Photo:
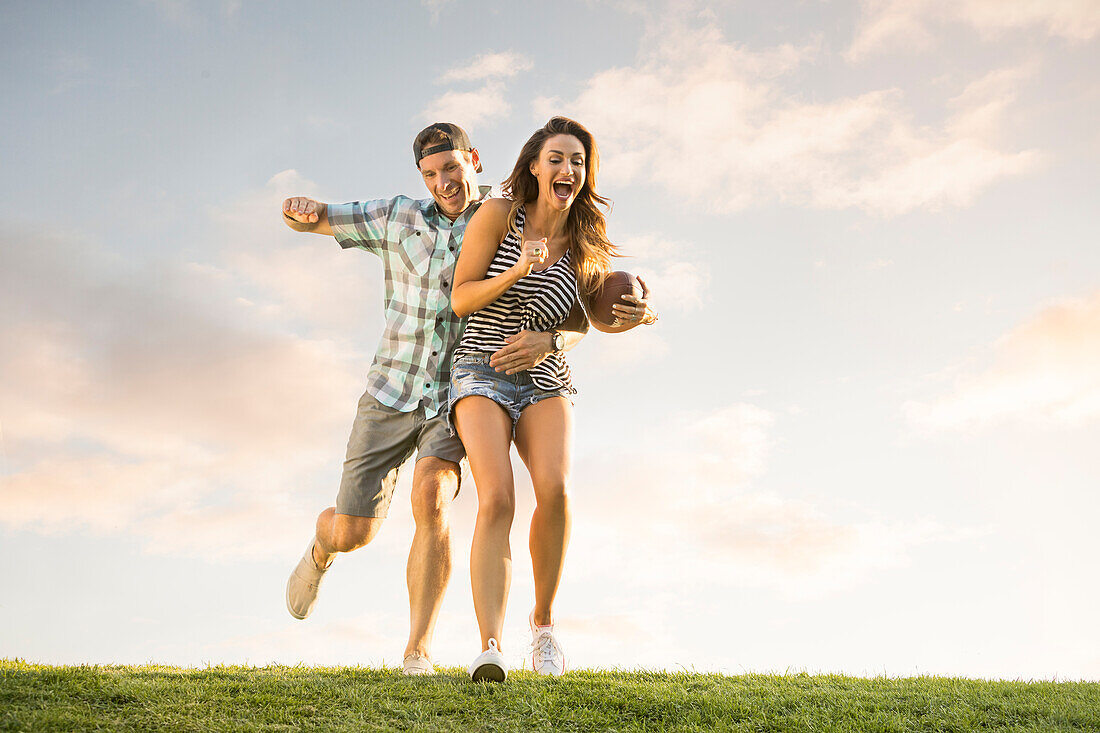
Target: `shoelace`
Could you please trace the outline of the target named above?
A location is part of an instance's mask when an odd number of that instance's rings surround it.
[[[554,661],[555,654],[561,656],[561,650],[559,645],[551,632],[547,631],[542,631],[532,643],[531,651],[539,654],[540,662],[545,663]]]

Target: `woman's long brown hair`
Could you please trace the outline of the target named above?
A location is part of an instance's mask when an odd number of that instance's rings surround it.
[[[584,184],[572,203],[567,219],[566,228],[570,238],[570,252],[584,293],[591,293],[598,288],[611,271],[611,256],[621,256],[617,247],[609,241],[606,235],[606,216],[599,206],[611,211],[610,201],[596,192],[596,181],[599,165],[599,152],[593,136],[582,124],[568,118],[555,116],[532,135],[522,148],[512,173],[502,184],[502,193],[513,201],[509,219],[509,228],[519,238],[522,234],[515,229],[515,213],[521,205],[533,203],[539,197],[538,181],[530,171],[530,164],[537,159],[546,140],[558,134],[573,135],[584,146],[586,172]]]

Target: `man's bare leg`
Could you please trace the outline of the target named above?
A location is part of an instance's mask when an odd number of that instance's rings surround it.
[[[304,620],[310,615],[316,602],[322,581],[334,554],[353,550],[370,542],[381,527],[383,519],[337,514],[331,506],[321,513],[316,523],[315,536],[308,549],[310,557],[303,555],[288,579],[286,589],[286,604],[288,612],[297,619]]]
[[[449,521],[449,510],[458,487],[460,468],[456,463],[432,456],[427,456],[417,461],[413,477],[412,508],[416,527],[407,565],[407,581],[410,605],[410,634],[405,653],[406,657],[415,652],[429,659],[432,638],[440,607],[452,570],[452,554]]]

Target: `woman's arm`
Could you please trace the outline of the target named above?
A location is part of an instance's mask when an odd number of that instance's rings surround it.
[[[589,330],[590,324],[583,306],[578,298],[573,304],[566,320],[558,329],[565,341],[564,350],[568,351],[578,344]]]
[[[507,221],[512,203],[505,199],[492,199],[481,205],[467,225],[460,254],[456,265],[451,300],[452,310],[459,316],[466,316],[491,304],[519,280],[529,274],[533,266],[545,261],[547,254],[546,244],[542,243],[540,256],[534,256],[535,243],[524,242],[519,259],[515,265],[499,275],[486,279],[486,274],[500,244],[507,232]]]

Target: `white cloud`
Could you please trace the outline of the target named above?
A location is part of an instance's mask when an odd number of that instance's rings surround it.
[[[246,292],[261,316],[277,326],[301,328],[317,339],[338,340],[361,334],[367,325],[381,325],[381,290],[376,256],[354,250],[343,251],[332,237],[292,233],[282,222],[280,213],[282,200],[291,196],[306,196],[325,200],[314,183],[292,169],[276,173],[262,189],[248,192],[210,213],[225,244],[219,253],[222,276],[234,279],[234,286]],[[209,264],[192,265],[209,271]]]
[[[629,257],[616,261],[615,269],[627,269],[642,277],[653,294],[654,302],[659,312],[668,309],[691,311],[701,310],[705,302],[710,281],[709,271],[693,256],[700,249],[682,242],[663,239],[651,234],[628,237],[616,242]]]
[[[971,538],[974,532],[948,528],[937,522],[918,518],[886,519],[869,508],[815,503],[794,494],[760,488],[767,480],[768,457],[777,439],[772,434],[777,416],[750,403],[735,403],[705,411],[687,412],[653,426],[630,449],[579,456],[576,474],[585,476],[585,485],[602,487],[598,492],[574,491],[576,535],[589,544],[572,552],[601,557],[601,567],[578,570],[586,583],[604,575],[621,576],[638,594],[674,583],[720,582],[732,587],[767,587],[792,597],[823,596],[865,581],[874,570],[905,564],[915,546]],[[643,576],[631,570],[640,566],[648,569]]]
[[[440,82],[447,83],[485,81],[481,87],[472,91],[459,91],[450,89],[430,102],[421,113],[421,118],[427,122],[441,121],[454,122],[464,127],[475,126],[484,121],[498,119],[512,110],[510,104],[506,101],[504,80],[532,67],[532,63],[528,58],[511,51],[481,54],[450,70],[440,77]]]
[[[446,83],[450,82],[477,81],[488,79],[498,79],[511,77],[522,71],[529,70],[533,65],[529,58],[511,51],[481,54],[457,68],[450,70],[441,77],[440,81]]]
[[[421,117],[428,122],[442,121],[453,122],[467,129],[475,126],[483,121],[497,119],[507,114],[512,109],[504,97],[504,87],[500,82],[490,81],[477,90],[468,92],[449,91],[435,99],[421,112]]]
[[[1099,292],[1088,298],[1066,300],[1049,307],[1005,335],[993,346],[990,364],[980,372],[962,372],[949,393],[929,401],[908,401],[902,409],[912,424],[924,430],[949,430],[972,429],[1007,420],[1047,426],[1077,426],[1100,417],[1100,296]]]
[[[881,52],[922,51],[934,47],[938,31],[946,24],[963,24],[971,27],[984,37],[996,36],[1009,31],[1032,30],[1051,36],[1079,42],[1091,39],[1100,31],[1100,5],[1092,0],[864,0],[862,14],[855,37],[846,53],[848,60],[857,61]]]
[[[176,473],[177,466],[171,462],[150,460],[135,464],[104,456],[90,456],[67,459],[50,459],[12,475],[0,476],[0,511],[6,524],[19,527],[34,526],[49,532],[59,532],[74,526],[85,526],[99,532],[106,532],[128,524],[144,513],[162,506],[171,499],[173,483],[180,479]]]
[[[704,414],[683,416],[676,421],[675,433],[692,445],[696,461],[711,464],[720,464],[727,483],[739,483],[763,472],[768,452],[773,444],[769,432],[775,421],[774,415],[767,411],[748,403],[736,403]]]
[[[1017,71],[993,72],[994,81],[979,80],[954,100],[939,128],[915,123],[899,90],[885,89],[812,103],[784,85],[783,78],[819,54],[815,47],[782,46],[758,52],[727,42],[715,25],[691,28],[671,22],[645,40],[636,65],[601,71],[589,79],[575,100],[539,99],[534,104],[539,116],[559,112],[575,117],[592,129],[604,152],[605,179],[620,185],[648,182],[666,189],[670,195],[719,211],[733,211],[780,200],[828,209],[857,207],[887,217],[915,209],[966,205],[994,181],[1029,170],[1038,157],[1033,151],[1006,151],[995,146],[1013,91],[1005,81],[1019,76]]]
[[[454,0],[421,0],[421,5],[429,10],[431,18],[433,23],[438,22],[442,10],[449,5],[453,3]]]

